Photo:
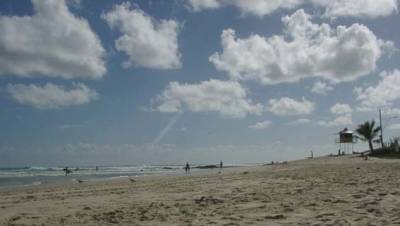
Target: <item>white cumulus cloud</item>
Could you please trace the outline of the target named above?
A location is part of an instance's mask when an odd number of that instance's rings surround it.
[[[344,114],[348,114],[352,113],[352,108],[347,104],[337,103],[331,107],[330,110],[332,114],[340,115]]]
[[[336,103],[330,109],[330,111],[333,115],[337,115],[333,119],[329,121],[325,120],[321,120],[317,122],[316,121],[316,125],[324,127],[328,127],[347,126],[351,126],[353,123],[352,118],[352,114],[353,110],[352,109],[348,104]]]
[[[396,69],[392,71],[385,71],[380,74],[381,79],[376,86],[370,86],[365,88],[357,87],[353,90],[356,95],[356,99],[360,102],[359,110],[366,111],[375,111],[378,107],[392,108],[393,102],[400,99],[400,71]]]
[[[273,123],[271,121],[267,120],[268,121],[258,122],[253,125],[250,125],[249,128],[256,129],[265,129],[269,127],[271,127],[269,126]]]
[[[187,4],[189,9],[195,12],[201,11],[207,9],[216,9],[220,7],[221,3],[221,1],[217,0],[188,0]]]
[[[243,15],[254,15],[260,17],[264,17],[262,16],[268,15],[278,10],[283,9],[292,9],[298,6],[302,3],[303,3],[303,0],[249,0],[226,0],[225,3],[234,5],[236,7],[240,10]]]
[[[346,17],[373,18],[387,16],[397,12],[398,10],[398,0],[312,0],[312,3],[317,6],[325,8],[324,16],[329,18]]]
[[[306,118],[300,118],[298,119],[297,119],[293,121],[287,123],[287,125],[302,125],[311,123],[311,120]]]
[[[271,112],[276,115],[282,116],[297,115],[306,115],[310,114],[314,111],[315,107],[314,103],[308,100],[303,97],[302,100],[296,100],[291,98],[285,97],[278,99],[270,99],[268,105],[267,110]]]
[[[98,94],[96,91],[92,90],[85,85],[81,83],[74,83],[73,87],[68,90],[61,86],[50,83],[48,83],[43,86],[37,86],[33,84],[28,85],[20,84],[7,84],[6,91],[11,97],[13,99],[19,103],[24,105],[28,105],[40,109],[57,109],[70,106],[76,105],[80,105],[88,103],[94,100],[98,99]]]
[[[221,115],[227,117],[244,117],[249,114],[261,114],[263,107],[259,104],[253,104],[252,101],[247,98],[247,91],[238,82],[228,81],[221,81],[212,79],[210,80],[195,84],[181,84],[177,82],[170,82],[166,89],[159,95],[156,101],[159,105],[155,108],[161,112],[178,112],[182,111],[203,112],[217,112]]]
[[[327,127],[345,126],[351,126],[353,123],[352,119],[352,115],[350,114],[344,114],[338,116],[332,120],[331,121],[327,121],[321,120],[316,123],[318,126]]]
[[[387,16],[398,12],[398,0],[188,0],[187,3],[190,9],[195,12],[210,9],[216,9],[225,6],[232,6],[238,9],[242,15],[252,15],[262,17],[283,9],[295,9],[295,8],[306,4],[310,4],[315,8],[319,9],[320,8],[324,10],[323,16],[329,18],[346,17],[369,18],[373,18]]]
[[[260,17],[264,17],[262,16],[268,15],[280,9],[292,9],[302,4],[305,0],[188,0],[187,2],[188,8],[195,12],[210,9],[215,9],[219,8],[223,6],[231,6],[236,7],[240,11],[242,15],[254,15]]]
[[[103,58],[104,50],[98,37],[91,29],[88,23],[85,19],[76,17],[71,13],[66,5],[64,0],[32,0],[35,12],[33,16],[8,16],[0,15],[0,75],[15,75],[23,77],[48,76],[53,77],[60,77],[68,79],[79,78],[90,78],[97,79],[103,77],[106,72],[105,64]]]
[[[181,55],[178,48],[178,35],[180,30],[180,26],[178,22],[174,20],[157,20],[148,15],[140,9],[136,8],[131,8],[131,3],[127,2],[119,5],[115,5],[111,11],[102,15],[102,18],[106,20],[109,26],[112,28],[118,29],[122,34],[115,42],[115,46],[118,51],[122,51],[128,55],[129,59],[123,63],[123,67],[131,67],[135,66],[148,68],[163,69],[175,69],[181,67]]]
[[[318,25],[311,22],[311,16],[307,14],[301,9],[290,16],[286,16],[282,18],[285,27],[283,36],[276,35],[269,38],[254,34],[245,39],[237,38],[234,30],[230,29],[222,31],[221,40],[223,49],[221,53],[215,53],[208,58],[218,70],[226,72],[231,79],[238,80],[257,80],[264,84],[274,84],[286,82],[295,82],[308,77],[318,77],[333,82],[351,81],[368,74],[376,69],[376,64],[386,49],[394,45],[393,43],[379,39],[365,25],[354,24],[349,27],[341,26],[334,28],[327,24]]]
[[[317,81],[317,83],[316,81],[311,89],[311,92],[323,95],[326,95],[328,92],[333,90],[333,87],[326,83],[325,82]]]

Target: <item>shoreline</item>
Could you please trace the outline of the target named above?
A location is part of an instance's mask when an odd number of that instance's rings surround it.
[[[210,175],[221,171],[219,168],[197,168],[191,169],[190,173],[186,174],[183,168],[179,171],[169,172],[156,173],[152,174],[141,174],[121,175],[105,176],[101,176],[97,178],[92,178],[88,180],[84,180],[80,183],[78,182],[79,178],[73,176],[75,175],[63,176],[60,177],[66,177],[67,180],[52,181],[38,184],[16,185],[8,185],[0,186],[0,192],[5,190],[26,189],[30,189],[48,187],[56,187],[72,185],[76,185],[83,186],[89,184],[93,185],[100,184],[105,184],[114,182],[118,183],[125,182],[129,182],[129,178],[139,181],[154,180],[162,178],[174,178],[191,176]],[[227,172],[233,169],[253,167],[261,166],[261,164],[253,164],[255,165],[239,166],[230,166],[224,167],[222,171]]]
[[[0,224],[36,225],[107,225],[111,224],[124,225],[331,225],[389,225],[400,224],[400,160],[389,160],[373,158],[366,161],[358,157],[346,156],[296,160],[281,164],[239,167],[223,169],[222,174],[215,169],[205,170],[187,175],[161,175],[138,178],[135,182],[123,180],[76,183],[71,183],[60,185],[45,185],[12,189],[0,188]]]
[[[56,187],[70,185],[78,185],[82,186],[86,184],[100,184],[116,182],[118,183],[123,182],[129,182],[129,177],[139,181],[153,180],[163,178],[172,178],[189,176],[210,175],[220,172],[220,168],[201,168],[193,167],[189,174],[185,174],[183,166],[179,171],[166,172],[150,174],[140,174],[120,175],[116,174],[111,176],[102,175],[97,178],[92,178],[88,180],[83,180],[83,184],[78,182],[80,178],[73,175],[65,176],[61,176],[68,180],[53,181],[37,184],[15,185],[10,185],[0,186],[0,192],[3,190],[11,190],[23,188],[29,189],[33,188],[50,187]],[[318,160],[324,161],[325,164],[343,164],[342,162],[338,162],[336,158],[355,159],[362,159],[357,155],[348,154],[344,156],[328,155],[315,157],[311,159],[310,157],[294,160],[270,163],[261,163],[243,164],[224,166],[222,171],[226,173],[233,171],[231,170],[257,169],[257,167],[266,167],[271,166],[271,167],[289,164],[293,166],[298,164],[302,165],[307,164],[311,165],[316,163],[319,164]],[[396,159],[385,159],[373,157],[376,161],[396,161]],[[203,166],[202,164],[197,166]]]
[[[116,169],[121,168],[130,168],[135,170],[128,171],[124,170],[117,172],[101,171],[95,171],[94,168],[82,167],[86,170],[75,171],[66,177],[60,167],[38,167],[44,169],[50,169],[43,172],[37,171],[32,173],[37,175],[21,176],[8,176],[4,175],[7,171],[0,172],[3,173],[2,177],[0,177],[0,188],[9,188],[24,187],[46,185],[57,184],[76,183],[79,181],[91,182],[92,181],[101,181],[116,180],[120,178],[125,179],[132,178],[136,178],[167,175],[178,175],[185,174],[183,165],[149,165],[145,166],[104,166],[100,169],[108,168],[112,168]],[[202,165],[194,165],[191,170],[193,172],[209,170],[211,169],[218,170],[217,165],[210,165],[204,164]],[[225,169],[246,166],[250,166],[250,164],[229,164],[223,168]],[[8,169],[28,169],[32,167],[23,167],[21,168],[10,168]],[[27,171],[20,171],[23,173],[32,174]],[[47,175],[45,174],[51,171],[51,175]],[[59,170],[53,170],[53,168],[57,168]],[[255,166],[260,164],[251,164]],[[4,168],[2,170],[7,170],[8,168]],[[157,167],[157,171],[153,169]],[[37,166],[32,168],[38,168]]]

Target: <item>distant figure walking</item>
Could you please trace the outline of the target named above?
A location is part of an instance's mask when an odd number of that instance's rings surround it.
[[[221,171],[223,167],[223,162],[221,160],[220,162],[220,167]]]
[[[67,165],[63,170],[64,172],[65,170],[65,176],[66,176],[71,173],[72,173],[72,170],[69,169]]]
[[[190,171],[190,166],[188,162],[187,161],[185,168],[185,173],[189,173]]]
[[[312,150],[310,151],[311,155],[311,159],[313,159],[313,151]]]

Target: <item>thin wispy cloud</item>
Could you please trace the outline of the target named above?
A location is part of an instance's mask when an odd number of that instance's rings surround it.
[[[273,122],[268,120],[266,121],[258,122],[254,124],[249,126],[249,128],[254,129],[260,130],[261,129],[265,129],[270,127],[272,123]]]
[[[167,124],[159,133],[155,139],[153,140],[152,144],[158,144],[171,129],[179,119],[182,116],[183,112],[179,112],[175,114],[176,115],[172,117]]]

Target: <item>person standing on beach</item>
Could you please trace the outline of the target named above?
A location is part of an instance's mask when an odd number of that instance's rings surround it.
[[[223,162],[221,160],[220,162],[220,167],[221,171],[223,167]]]
[[[71,173],[73,172],[67,167],[69,166],[67,166],[62,170],[65,171],[65,176],[66,176]]]
[[[185,168],[185,172],[188,173],[190,172],[190,166],[188,162],[187,161]]]

